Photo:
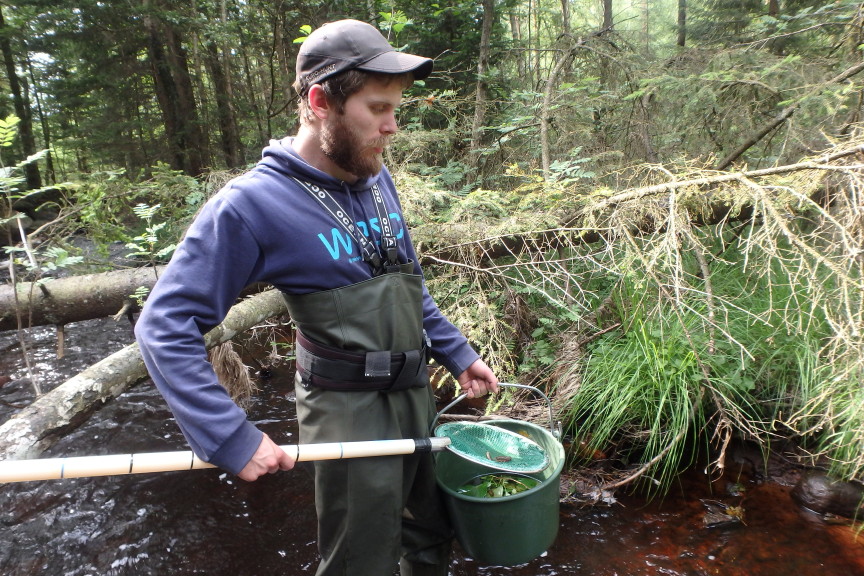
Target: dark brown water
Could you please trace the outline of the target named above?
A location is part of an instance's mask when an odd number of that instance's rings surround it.
[[[317,563],[315,520],[311,478],[303,468],[248,484],[216,470],[212,470],[0,485],[0,574],[7,576],[39,575],[62,576],[155,575],[263,576],[314,574]],[[747,483],[743,496],[733,499],[745,508],[745,522],[718,528],[705,527],[703,498],[733,500],[709,491],[707,481],[693,470],[664,501],[651,503],[625,498],[610,506],[583,508],[568,503],[561,506],[559,534],[555,544],[540,557],[524,565],[509,568],[481,566],[457,548],[450,570],[452,576],[487,575],[537,576],[577,574],[608,576],[672,575],[825,576],[864,576],[864,535],[845,525],[833,525],[798,508],[789,498],[789,488],[776,484]],[[46,457],[187,449],[168,411],[150,383],[144,383],[105,407],[54,447]],[[67,358],[53,359],[53,331],[39,330],[32,337],[37,366],[49,388],[93,362],[131,342],[128,326],[108,320],[87,322],[68,327]],[[265,382],[249,416],[282,444],[297,442],[289,375],[279,374]],[[0,387],[0,402],[24,405],[32,396],[12,333],[1,333],[0,376],[12,379]],[[0,404],[0,421],[16,411]]]

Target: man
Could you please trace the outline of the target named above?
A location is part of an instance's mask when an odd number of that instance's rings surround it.
[[[498,380],[461,334],[441,313],[425,288],[391,177],[381,158],[397,128],[395,114],[406,86],[431,74],[432,60],[395,51],[374,27],[351,19],[323,25],[306,39],[298,55],[296,80],[301,126],[296,137],[271,142],[256,167],[229,183],[203,207],[147,301],[135,331],[149,371],[195,453],[251,482],[266,473],[292,469],[294,462],[277,444],[251,424],[219,384],[206,358],[202,335],[221,322],[244,286],[267,281],[282,291],[297,329],[297,407],[301,443],[426,437],[436,410],[425,364],[429,355],[447,367],[470,397],[498,391]],[[398,561],[402,574],[446,576],[451,536],[434,478],[432,457],[428,454],[317,462],[315,466],[316,506],[318,514],[319,575],[391,576]]]

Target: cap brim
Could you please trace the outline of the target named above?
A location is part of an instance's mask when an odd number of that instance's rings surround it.
[[[373,72],[379,72],[389,74],[413,73],[414,80],[421,80],[426,78],[431,74],[434,64],[433,60],[420,56],[393,51],[387,51],[365,62],[357,67],[358,69]]]

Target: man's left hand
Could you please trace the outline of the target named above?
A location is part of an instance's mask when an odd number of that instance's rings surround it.
[[[499,389],[498,384],[498,379],[482,359],[478,359],[465,370],[457,379],[463,392],[466,393],[468,398],[473,398],[485,395],[490,392],[497,393]]]

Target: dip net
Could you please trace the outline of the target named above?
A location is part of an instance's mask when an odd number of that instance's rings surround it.
[[[446,448],[459,456],[475,463],[491,468],[507,472],[527,474],[541,471],[549,465],[549,459],[542,447],[532,440],[510,430],[491,425],[469,422],[452,422],[438,426],[435,430],[436,437],[448,437],[452,443]]]

